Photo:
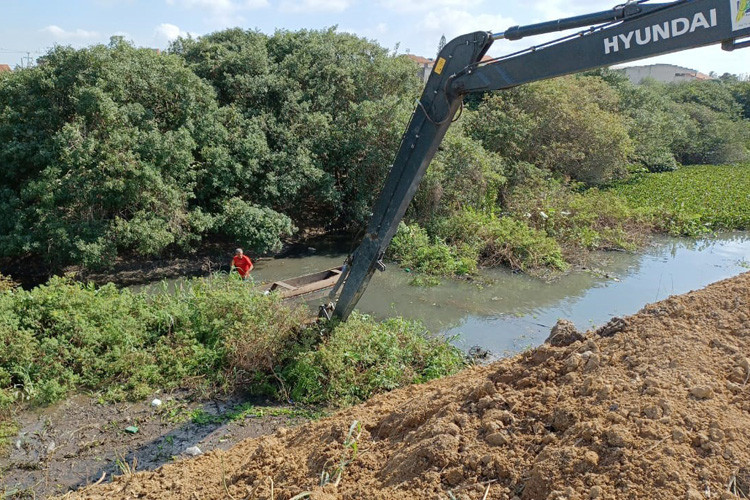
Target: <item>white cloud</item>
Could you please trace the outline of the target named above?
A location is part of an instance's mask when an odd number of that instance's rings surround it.
[[[378,0],[378,5],[387,9],[398,12],[423,12],[430,9],[445,7],[461,7],[466,5],[466,0]],[[480,0],[473,3],[474,7],[482,3]]]
[[[85,40],[99,37],[99,33],[94,31],[89,31],[81,29],[80,28],[72,31],[67,31],[56,25],[49,25],[40,31],[50,34],[57,40]]]
[[[618,3],[614,1],[610,4],[604,3],[600,0],[536,0],[531,2],[534,10],[538,12],[540,17],[539,20],[549,20],[569,17],[582,14],[603,11],[613,7]]]
[[[478,31],[489,31],[498,32],[516,24],[513,19],[496,14],[481,13],[473,14],[464,10],[445,8],[428,12],[416,26],[423,40],[434,40],[434,53],[418,54],[427,57],[433,57],[437,51],[437,45],[441,35],[445,35],[448,41],[460,35]],[[493,43],[491,53],[499,55],[508,50],[502,41]]]
[[[342,12],[349,8],[352,4],[354,0],[282,0],[279,7],[282,12],[296,13],[313,12]]]
[[[360,37],[369,38],[377,38],[387,34],[391,31],[389,27],[386,23],[379,23],[372,28],[356,29],[344,27],[339,27],[338,30],[340,32],[349,33]]]
[[[178,26],[168,23],[162,23],[156,27],[155,32],[155,37],[159,40],[164,40],[170,42],[180,37],[185,37],[189,36],[189,33],[181,30]]]
[[[234,3],[230,0],[166,0],[167,5],[176,5],[188,8],[195,8],[222,11],[234,9]]]
[[[240,15],[242,11],[258,9],[264,8],[269,6],[269,0],[166,0],[167,4],[206,12],[212,20],[220,24],[225,25],[235,24],[242,19]]]

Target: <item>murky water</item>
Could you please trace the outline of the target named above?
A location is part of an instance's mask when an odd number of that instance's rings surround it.
[[[551,328],[559,318],[570,319],[580,330],[605,323],[612,317],[633,314],[646,304],[703,287],[710,283],[750,270],[750,232],[739,232],[701,240],[660,237],[644,250],[635,254],[616,252],[601,253],[595,261],[596,271],[586,270],[574,271],[550,283],[506,270],[485,270],[482,274],[491,282],[482,286],[462,281],[444,280],[440,286],[428,288],[410,286],[412,275],[391,264],[384,273],[376,273],[358,306],[358,310],[380,317],[397,315],[422,320],[431,331],[457,336],[456,343],[463,348],[478,345],[499,355],[538,345],[547,337]],[[344,254],[327,253],[318,255],[258,262],[255,278],[268,281],[305,274],[340,265]],[[324,297],[316,297],[309,302],[314,306],[322,302]]]
[[[384,273],[376,273],[358,306],[359,310],[377,317],[400,316],[423,321],[430,331],[456,337],[456,344],[466,349],[476,344],[498,355],[515,352],[542,343],[557,320],[562,317],[573,321],[580,330],[605,323],[612,317],[633,314],[646,304],[703,287],[713,282],[750,271],[750,232],[738,232],[701,240],[660,237],[640,253],[608,252],[599,254],[592,265],[596,270],[577,270],[550,282],[503,270],[486,270],[481,273],[488,283],[481,285],[464,281],[446,280],[439,286],[426,288],[411,286],[412,275],[391,264]],[[255,280],[268,282],[311,273],[341,265],[346,255],[327,249],[309,255],[257,261],[253,275]],[[307,300],[314,309],[325,300],[325,294],[319,294]]]

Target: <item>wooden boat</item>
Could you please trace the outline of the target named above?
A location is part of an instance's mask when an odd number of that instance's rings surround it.
[[[264,287],[264,291],[271,292],[278,292],[282,298],[289,298],[296,297],[328,288],[334,286],[338,280],[342,271],[342,267],[338,267],[319,272],[302,276],[274,282]]]

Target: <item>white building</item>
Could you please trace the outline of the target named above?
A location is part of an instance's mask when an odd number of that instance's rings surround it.
[[[622,72],[635,84],[640,84],[645,78],[651,78],[659,82],[666,83],[685,82],[699,80],[712,80],[713,78],[696,70],[669,64],[653,64],[655,65],[624,67],[615,69]]]

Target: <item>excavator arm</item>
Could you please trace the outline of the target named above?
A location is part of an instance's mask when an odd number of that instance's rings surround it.
[[[349,259],[329,298],[337,302],[322,310],[343,320],[348,318],[367,286],[375,270],[384,270],[383,256],[427,168],[452,122],[467,93],[506,89],[532,82],[693,48],[720,43],[725,51],[750,46],[746,38],[750,37],[750,14],[741,0],[681,0],[669,3],[649,4],[642,0],[629,2],[611,10],[523,27],[515,26],[502,33],[478,32],[462,35],[446,44],[438,55],[433,69],[403,137],[392,167],[377,201],[363,239]],[[589,26],[585,31],[483,63],[482,58],[496,39],[515,40],[531,36]]]

